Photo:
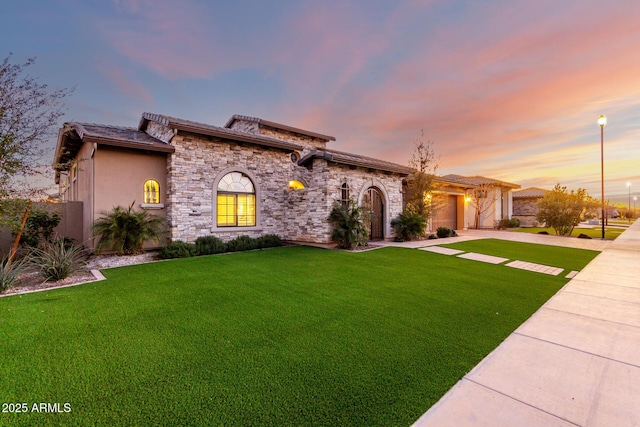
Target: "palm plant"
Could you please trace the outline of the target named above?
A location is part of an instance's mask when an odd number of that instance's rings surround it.
[[[352,249],[358,246],[364,246],[367,244],[368,230],[366,226],[368,209],[362,206],[358,207],[352,199],[347,204],[337,203],[334,206],[327,219],[333,226],[331,234],[332,239],[337,242],[339,247],[345,249]]]
[[[426,229],[426,221],[425,217],[417,213],[405,209],[397,218],[395,218],[391,221],[391,225],[398,236],[399,237],[404,240],[411,240],[423,236]]]
[[[117,205],[111,212],[101,212],[102,217],[95,221],[93,227],[94,237],[100,237],[96,247],[96,252],[100,252],[105,249],[113,251],[119,254],[123,254],[128,255],[140,253],[144,242],[148,240],[159,241],[163,233],[162,227],[164,220],[160,217],[150,214],[145,211],[138,211],[134,210],[134,202],[127,209]]]

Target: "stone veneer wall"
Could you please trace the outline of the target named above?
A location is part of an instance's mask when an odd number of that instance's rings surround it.
[[[174,131],[170,128],[153,121],[150,121],[147,126],[146,131],[147,134],[168,144],[172,139],[174,135]]]
[[[303,155],[309,151],[315,149],[324,150],[326,147],[326,141],[321,139],[284,130],[274,128],[262,125],[258,130],[261,135],[285,141],[297,144],[305,147]]]
[[[537,204],[538,198],[513,198],[513,218],[519,219],[521,227],[535,227],[539,225],[539,224],[535,217],[538,211]]]
[[[331,226],[326,219],[335,202],[340,200],[342,183],[348,183],[350,191],[350,197],[359,203],[359,197],[371,186],[379,188],[385,196],[385,238],[393,238],[390,221],[401,213],[403,205],[402,188],[402,176],[360,168],[353,168],[344,165],[330,164],[325,159],[314,159],[312,169],[312,175],[309,179],[309,187],[289,193],[287,210],[292,213],[287,218],[287,231],[290,240],[313,242],[330,242]]]
[[[260,135],[300,145],[305,148],[303,155],[313,149],[320,149],[322,150],[326,148],[326,141],[321,139],[284,130],[274,128],[269,126],[261,125],[253,121],[244,120],[240,119],[236,119],[231,126],[231,129]]]
[[[237,119],[233,121],[233,122],[230,128],[233,130],[249,133],[255,134],[259,133],[258,127],[258,123],[251,121]]]
[[[171,239],[193,242],[199,236],[215,235],[226,241],[241,235],[258,236],[271,233],[286,239],[284,217],[287,213],[282,209],[288,189],[288,182],[290,178],[290,161],[288,153],[279,150],[265,148],[180,132],[172,139],[175,150],[168,163],[168,201],[167,214]],[[217,179],[232,170],[245,171],[255,179],[254,184],[258,192],[258,223],[256,227],[217,228],[214,209],[215,185]]]
[[[349,186],[351,197],[358,202],[363,192],[371,186],[379,187],[385,195],[385,238],[392,238],[390,220],[402,212],[402,176],[363,168],[357,168],[331,163],[324,159],[314,159],[312,166],[308,169],[291,162],[290,153],[282,150],[261,147],[183,132],[178,132],[171,141],[176,150],[167,160],[167,213],[168,227],[171,240],[195,241],[196,237],[214,235],[226,241],[241,235],[255,237],[270,233],[275,234],[286,240],[323,243],[329,243],[331,227],[327,219],[334,202],[341,198],[341,185],[346,182]],[[256,227],[237,227],[231,228],[217,227],[214,206],[215,184],[220,177],[232,170],[245,171],[255,179],[254,184],[258,190],[258,223]],[[306,188],[301,190],[289,190],[288,183],[292,178],[305,182]],[[156,123],[152,128],[157,134],[168,134],[168,129]]]

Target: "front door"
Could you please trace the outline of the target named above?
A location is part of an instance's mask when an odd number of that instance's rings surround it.
[[[384,200],[380,190],[374,187],[370,187],[366,192],[363,199],[363,205],[369,208],[371,212],[371,217],[369,235],[369,240],[384,240]]]

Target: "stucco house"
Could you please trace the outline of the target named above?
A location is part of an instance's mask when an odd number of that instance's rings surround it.
[[[485,201],[479,216],[478,228],[494,228],[497,221],[512,218],[513,210],[513,190],[520,188],[520,185],[482,176],[465,176],[454,174],[449,174],[438,178],[445,197],[445,202],[442,208],[434,214],[432,221],[434,229],[442,225],[457,229],[475,228],[477,207],[473,200],[478,200],[474,195],[476,194]],[[451,221],[453,217],[457,218],[455,224]],[[453,216],[451,212],[456,212]]]
[[[83,245],[93,248],[91,226],[102,212],[109,211],[116,205],[128,206],[135,201],[135,206],[166,218],[168,239],[193,242],[199,236],[215,235],[226,241],[240,235],[258,236],[271,233],[289,241],[330,243],[330,225],[326,219],[334,203],[353,199],[360,205],[369,206],[375,214],[368,233],[371,240],[393,238],[390,221],[403,210],[402,181],[413,171],[408,167],[377,159],[333,150],[327,147],[334,137],[257,118],[235,115],[222,127],[151,113],[144,113],[137,128],[83,123],[65,123],[59,132],[53,166],[62,201],[83,201]]]
[[[137,128],[73,122],[64,124],[59,131],[53,166],[61,201],[82,202],[82,245],[93,249],[92,225],[101,215],[117,206],[134,206],[165,218],[167,239],[194,242],[198,237],[213,235],[227,241],[240,235],[255,237],[265,234],[275,234],[287,241],[315,243],[330,243],[331,226],[326,219],[335,203],[345,203],[350,199],[371,209],[373,216],[369,230],[370,241],[394,238],[390,222],[403,211],[407,178],[413,171],[409,167],[365,156],[338,151],[328,148],[334,137],[254,117],[234,115],[221,127],[153,113],[143,113]],[[441,207],[430,220],[429,229],[434,231],[440,226],[461,229],[474,226],[475,210],[471,195],[487,183],[491,183],[491,208],[482,214],[480,227],[492,228],[496,220],[512,217],[512,192],[518,185],[483,177],[465,177],[456,174],[437,178],[442,199]]]

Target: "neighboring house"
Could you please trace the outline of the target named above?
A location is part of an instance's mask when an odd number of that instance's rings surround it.
[[[539,224],[536,218],[538,211],[537,202],[544,197],[547,190],[533,187],[513,192],[513,217],[519,219],[521,227],[537,227]]]
[[[497,221],[511,218],[513,214],[513,190],[519,188],[520,185],[481,176],[464,176],[451,174],[440,177],[441,187],[446,199],[442,208],[434,214],[433,223],[434,230],[441,225],[446,225],[446,221],[454,217],[453,212],[455,212],[456,228],[475,228],[477,207],[473,200],[479,200],[473,195],[478,194],[482,206],[479,218],[478,228],[494,228]]]
[[[53,166],[62,201],[83,201],[83,240],[86,246],[93,248],[91,229],[93,222],[116,205],[127,206],[135,201],[136,208],[147,210],[166,219],[168,239],[192,242],[198,237],[213,235],[227,241],[240,235],[258,236],[271,233],[289,241],[329,243],[331,227],[326,218],[335,203],[346,203],[351,197],[360,205],[370,206],[374,214],[368,236],[371,240],[393,238],[390,221],[402,211],[402,181],[413,171],[408,167],[372,158],[331,150],[326,147],[333,137],[257,118],[235,115],[222,127],[145,112],[137,128],[110,126],[82,123],[65,123],[59,133]]]

